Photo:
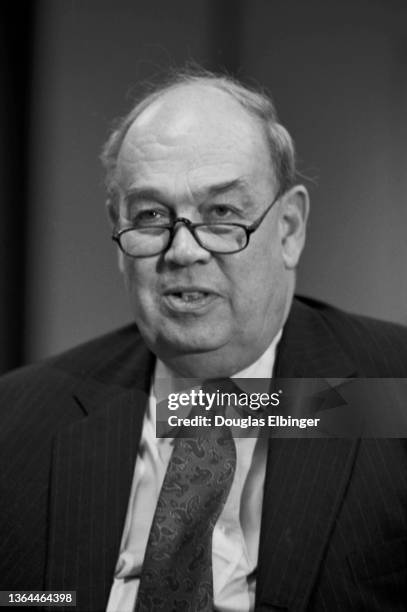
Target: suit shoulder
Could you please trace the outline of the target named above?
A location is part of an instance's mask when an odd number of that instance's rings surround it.
[[[51,402],[57,407],[65,396],[74,390],[82,380],[92,378],[98,374],[105,364],[119,364],[125,362],[129,353],[135,354],[137,345],[141,343],[140,335],[135,325],[130,325],[87,342],[54,356],[37,363],[19,368],[3,375],[0,379],[0,412],[6,412],[10,415],[10,408],[15,405],[23,405],[29,407],[44,405]]]
[[[44,375],[48,375],[52,371],[69,374],[80,377],[88,375],[98,368],[106,359],[111,359],[119,352],[123,352],[129,347],[134,348],[136,343],[142,341],[136,325],[129,325],[94,339],[90,340],[56,355],[33,364],[21,367],[0,376],[0,386],[18,384],[32,380],[36,380]]]
[[[145,348],[136,324],[131,324],[109,333],[108,333],[94,339],[90,340],[49,359],[45,363],[50,367],[63,371],[80,378],[88,377],[103,368],[103,364],[112,362],[123,361],[129,353],[133,354],[137,352],[137,348]]]
[[[391,377],[407,377],[407,327],[400,324],[380,320],[372,317],[349,313],[333,306],[317,300],[300,297],[300,301],[316,311],[347,354],[352,357],[364,376]]]

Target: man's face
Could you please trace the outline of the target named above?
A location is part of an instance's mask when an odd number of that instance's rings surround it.
[[[151,257],[129,258],[120,253],[120,267],[124,275],[138,327],[150,349],[183,376],[207,376],[230,375],[257,359],[267,347],[280,328],[289,308],[292,286],[283,247],[284,220],[278,201],[250,240],[246,249],[236,254],[222,255],[212,254],[199,246],[185,225],[179,223],[172,243],[165,252]],[[234,222],[249,225],[260,216],[276,195],[277,187],[265,138],[259,124],[227,94],[211,88],[186,86],[166,94],[143,112],[128,130],[119,154],[117,172],[120,200],[119,227],[130,226],[135,218],[185,217],[193,222]]]

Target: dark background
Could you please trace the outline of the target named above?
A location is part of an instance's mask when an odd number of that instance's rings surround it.
[[[308,241],[299,272],[298,291],[358,312],[407,323],[407,3],[403,0],[275,0],[40,0],[20,4],[13,12],[2,7],[1,133],[0,184],[2,219],[0,226],[0,371],[58,352],[132,319],[118,272],[104,209],[103,174],[97,157],[115,117],[128,111],[141,82],[160,75],[168,66],[180,66],[194,59],[209,69],[224,69],[250,82],[259,82],[270,89],[282,120],[296,141],[302,173],[314,180],[306,183],[311,192],[312,208]]]

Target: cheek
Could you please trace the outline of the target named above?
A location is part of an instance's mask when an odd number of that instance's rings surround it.
[[[134,308],[144,304],[146,308],[149,302],[151,307],[154,300],[155,278],[155,266],[152,261],[146,260],[125,260],[123,268],[123,272],[126,289],[130,295]]]
[[[242,258],[236,262],[236,268],[233,273],[234,282],[233,301],[232,299],[233,308],[241,323],[246,325],[255,321],[259,323],[268,316],[269,310],[273,309],[275,301],[281,291],[282,265],[277,253],[272,252],[271,244],[264,244],[262,249],[257,249],[247,258]]]
[[[236,266],[234,272],[234,277],[237,283],[249,299],[254,302],[260,293],[260,296],[269,284],[279,267],[278,260],[278,254],[274,253],[269,243],[265,243],[261,249],[261,247],[247,251],[247,256],[235,260]]]

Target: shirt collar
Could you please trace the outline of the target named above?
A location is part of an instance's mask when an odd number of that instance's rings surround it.
[[[158,401],[163,400],[170,393],[180,391],[185,389],[185,379],[181,379],[163,362],[157,358],[150,392]],[[274,338],[271,343],[261,356],[255,362],[230,377],[234,379],[248,379],[259,378],[268,379],[272,377],[275,362],[276,350],[282,335],[282,328]],[[244,387],[244,381],[240,386]]]
[[[145,418],[154,431],[156,426],[156,407],[157,403],[167,398],[170,393],[180,392],[191,386],[191,380],[184,379],[180,378],[163,362],[157,358],[150,388],[150,398]],[[234,374],[231,378],[239,380],[238,386],[244,391],[249,392],[253,390],[250,386],[250,379],[256,378],[268,380],[272,377],[275,362],[276,350],[282,335],[282,329],[281,329],[261,356],[254,362],[242,370]],[[156,444],[168,444],[172,443],[172,439],[168,438],[156,438]],[[201,387],[197,378],[193,382],[196,388]]]

